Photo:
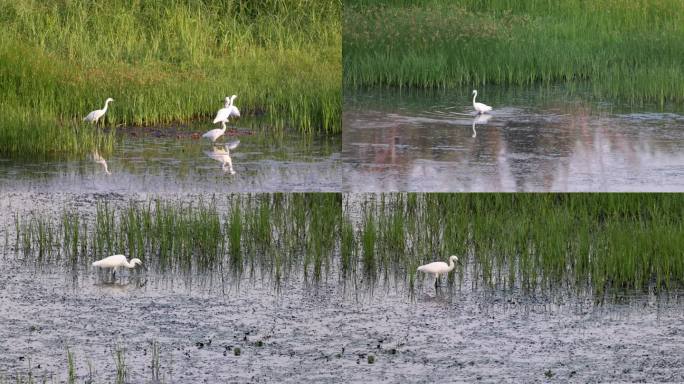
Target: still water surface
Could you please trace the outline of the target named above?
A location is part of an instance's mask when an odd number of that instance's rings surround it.
[[[458,192],[481,191],[684,191],[684,106],[663,111],[655,107],[632,108],[616,103],[597,103],[585,92],[560,88],[540,89],[492,89],[481,90],[477,100],[495,107],[490,116],[474,116],[470,94],[462,91],[430,92],[369,91],[349,92],[345,97],[343,120],[343,159],[345,166],[343,185],[345,191],[449,191]]]

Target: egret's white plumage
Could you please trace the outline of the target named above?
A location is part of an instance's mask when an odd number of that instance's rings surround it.
[[[134,268],[138,265],[142,265],[142,261],[140,259],[136,258],[131,259],[129,263],[125,255],[113,255],[97,261],[93,262],[92,265],[93,267],[106,268],[114,268],[125,267],[130,269]]]
[[[225,122],[221,120],[222,126],[222,128],[218,129],[213,129],[209,131],[202,135],[202,139],[203,138],[209,139],[212,142],[214,142],[221,136],[225,133],[226,129],[226,125],[227,119]]]
[[[480,114],[486,113],[492,110],[492,107],[482,103],[477,103],[475,100],[477,96],[477,90],[473,90],[473,106],[476,111]]]
[[[226,97],[224,107],[218,110],[213,123],[215,124],[219,122],[226,123],[228,122],[229,118],[234,117],[240,117],[240,113],[238,109],[233,104],[234,99],[238,96],[232,95],[230,98]]]
[[[234,105],[234,101],[237,96],[238,95],[233,95],[230,97],[226,97],[225,99],[224,108],[225,108],[229,109],[228,114],[228,118],[235,117],[240,117],[240,112],[236,106]]]
[[[113,255],[97,261],[93,262],[91,266],[95,267],[107,269],[111,269],[113,273],[112,274],[112,278],[115,279],[116,275],[116,269],[122,267],[132,269],[139,265],[144,267],[141,260],[137,258],[132,259],[128,262],[125,255]]]
[[[230,150],[237,148],[240,142],[241,141],[237,140],[229,143],[225,145],[223,149],[221,148],[215,148],[211,151],[205,151],[205,154],[209,157],[221,163],[223,171],[231,174],[231,175],[235,174],[232,164],[232,159],[230,155]]]
[[[106,160],[97,152],[99,151],[94,151],[92,155],[92,158],[95,163],[102,165],[102,166],[104,170],[107,175],[111,175],[111,173],[108,169],[108,166]]]
[[[97,123],[100,118],[104,116],[107,111],[108,107],[108,104],[113,101],[115,100],[109,97],[106,101],[103,109],[95,110],[89,113],[83,120],[84,121],[90,122]]]
[[[449,264],[442,262],[434,262],[427,264],[419,266],[417,270],[421,272],[432,274],[435,276],[435,285],[438,285],[439,281],[439,276],[442,274],[447,274],[454,269],[455,265],[454,262],[458,262],[458,256],[452,255],[449,259]]]

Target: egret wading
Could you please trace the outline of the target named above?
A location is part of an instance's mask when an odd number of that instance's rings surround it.
[[[113,277],[115,280],[116,273],[116,269],[123,267],[130,269],[132,269],[139,265],[142,266],[142,262],[140,259],[136,258],[131,259],[129,263],[125,255],[113,255],[97,261],[93,262],[92,265],[94,267],[112,269],[113,273]]]
[[[100,118],[104,116],[107,111],[108,107],[108,104],[113,101],[115,100],[111,98],[108,98],[105,103],[105,105],[103,109],[95,110],[89,113],[83,120],[84,121],[93,123],[97,123]]]
[[[449,257],[449,264],[442,262],[434,262],[427,264],[419,266],[417,270],[424,273],[433,274],[435,277],[435,286],[439,286],[439,278],[441,274],[447,274],[454,269],[455,265],[454,262],[460,263],[457,256],[453,255]]]
[[[486,113],[491,111],[492,107],[482,103],[478,103],[475,101],[477,96],[477,90],[473,90],[473,106],[476,111],[480,114]]]

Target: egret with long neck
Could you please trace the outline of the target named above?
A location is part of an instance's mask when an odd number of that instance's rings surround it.
[[[473,90],[473,106],[476,111],[480,114],[486,113],[491,111],[492,107],[482,103],[477,103],[476,100],[477,94],[477,90]]]
[[[93,262],[92,265],[93,267],[104,268],[113,270],[113,278],[115,278],[117,268],[126,267],[124,268],[132,269],[140,265],[142,266],[142,262],[140,259],[136,258],[131,259],[129,263],[125,255],[113,255],[97,261]]]
[[[100,118],[104,116],[107,111],[108,107],[108,104],[113,101],[115,100],[111,98],[107,98],[103,109],[95,110],[89,113],[83,120],[88,122],[97,123]]]
[[[459,262],[458,257],[452,254],[449,259],[449,264],[442,262],[434,262],[427,264],[419,266],[417,270],[421,272],[426,273],[433,274],[435,278],[435,286],[439,286],[439,278],[441,274],[447,274],[452,271],[455,267],[455,262]]]

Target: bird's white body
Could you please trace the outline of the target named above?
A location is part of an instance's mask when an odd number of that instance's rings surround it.
[[[234,99],[238,96],[234,95],[229,98],[227,96],[225,99],[224,108],[219,109],[213,121],[214,125],[219,122],[227,123],[230,117],[240,117],[240,113],[238,109],[233,104]]]
[[[241,141],[237,140],[224,145],[224,149],[219,148],[215,148],[211,151],[205,151],[205,154],[209,157],[221,163],[223,171],[230,173],[232,176],[236,173],[233,168],[232,163],[232,159],[230,155],[230,150],[237,148],[240,142]]]
[[[106,160],[97,152],[99,151],[94,151],[92,155],[92,158],[95,163],[102,165],[102,166],[104,170],[107,175],[111,175],[111,173],[108,169],[108,166]]]
[[[226,128],[225,122],[222,122],[222,128],[218,129],[213,129],[209,131],[202,135],[202,139],[203,138],[209,139],[211,142],[215,142],[220,136],[224,135]]]
[[[449,259],[449,264],[442,262],[434,262],[427,264],[419,266],[417,270],[421,272],[426,273],[433,274],[435,277],[435,284],[438,284],[440,274],[447,274],[454,269],[455,265],[454,262],[458,262],[458,256],[452,255]]]
[[[97,261],[93,262],[92,265],[93,267],[106,268],[114,268],[125,267],[130,269],[134,268],[138,265],[142,265],[142,261],[138,258],[134,258],[128,263],[126,256],[122,255],[113,255]]]
[[[225,98],[224,109],[228,108],[228,117],[240,117],[240,113],[237,107],[234,106],[234,99],[237,98],[237,95],[232,95],[231,97],[227,97]]]
[[[473,90],[473,106],[476,111],[480,114],[486,113],[491,111],[492,107],[482,103],[479,103],[475,101],[477,96],[477,90]]]
[[[108,98],[105,103],[105,105],[103,109],[95,110],[89,113],[83,120],[84,121],[88,122],[97,123],[100,118],[104,116],[107,111],[108,108],[108,104],[113,101],[115,100],[111,98]]]

